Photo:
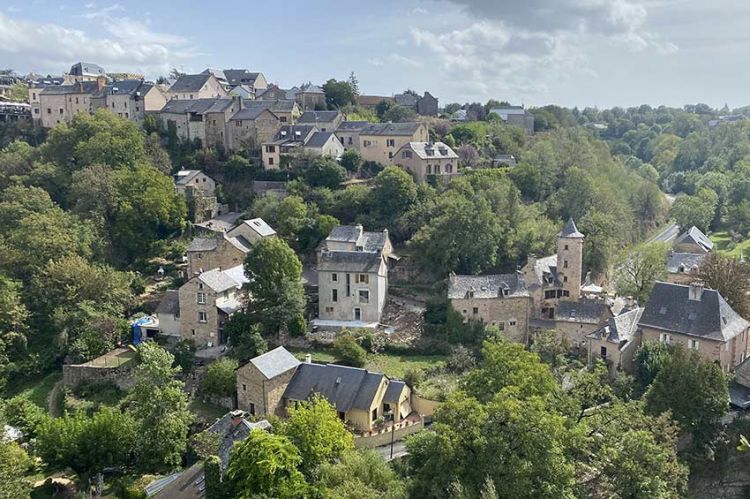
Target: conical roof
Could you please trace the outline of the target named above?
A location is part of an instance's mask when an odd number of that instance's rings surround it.
[[[572,217],[568,219],[559,236],[559,237],[566,238],[584,238],[583,234],[579,232]]]

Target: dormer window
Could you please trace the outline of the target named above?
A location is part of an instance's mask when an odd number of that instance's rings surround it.
[[[661,315],[665,315],[667,312],[667,308],[663,306],[662,306],[659,311],[660,316]]]

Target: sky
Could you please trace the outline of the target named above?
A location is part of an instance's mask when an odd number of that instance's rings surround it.
[[[140,72],[153,79],[174,67],[189,73],[211,68],[243,68],[264,73],[269,81],[286,88],[309,81],[320,84],[330,78],[345,79],[353,71],[357,76],[362,94],[391,95],[407,89],[432,92],[441,103],[485,101],[491,98],[529,106],[547,105],[612,107],[646,104],[675,106],[703,102],[715,107],[750,105],[750,65],[745,62],[750,51],[750,3],[746,0],[469,0],[286,1],[278,3],[230,0],[199,2],[183,0],[139,0],[112,2],[81,0],[0,0],[0,66],[23,72],[59,75],[77,61],[94,62],[111,72]]]

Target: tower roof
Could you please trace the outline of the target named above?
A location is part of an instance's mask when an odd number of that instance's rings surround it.
[[[568,219],[559,236],[559,237],[566,238],[584,238],[585,236],[580,232],[578,230],[572,217]]]

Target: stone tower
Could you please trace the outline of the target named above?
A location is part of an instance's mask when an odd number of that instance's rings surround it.
[[[584,235],[579,232],[572,218],[570,218],[565,225],[558,237],[557,252],[557,277],[559,284],[564,291],[568,291],[569,299],[574,301],[580,299],[580,289],[582,281],[582,263]]]

